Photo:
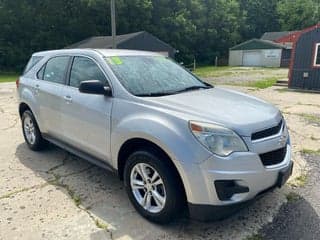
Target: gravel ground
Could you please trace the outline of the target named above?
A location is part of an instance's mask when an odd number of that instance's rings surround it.
[[[273,69],[265,68],[257,68],[235,67],[228,70],[224,70],[220,73],[216,73],[217,75],[213,77],[203,77],[203,79],[213,84],[233,84],[231,83],[239,84],[244,83],[264,80],[272,78],[282,79],[286,79],[288,75],[288,69],[286,68],[271,68]]]
[[[68,153],[52,145],[45,151],[36,153],[29,150],[22,138],[20,121],[17,112],[17,103],[14,83],[10,84],[0,84],[0,232],[0,239],[115,239],[119,240],[132,239],[243,239],[259,232],[261,228],[271,222],[283,204],[287,202],[286,194],[295,190],[290,186],[296,184],[295,178],[307,171],[307,165],[300,151],[306,148],[315,150],[319,146],[320,136],[319,126],[309,123],[302,114],[320,112],[320,95],[281,91],[277,87],[258,91],[246,88],[236,88],[241,91],[247,92],[272,102],[286,112],[286,117],[291,133],[293,145],[293,159],[295,163],[294,175],[286,186],[267,194],[262,198],[233,216],[221,222],[202,223],[183,218],[179,219],[167,226],[161,226],[150,223],[139,216],[132,207],[126,195],[122,184],[116,176]]]
[[[320,170],[320,156],[312,155],[306,155],[305,157],[310,168],[311,169],[308,175],[308,181],[305,187],[300,188],[296,190],[295,194],[291,193],[292,199],[281,207],[279,212],[272,222],[264,227],[259,233],[262,239],[295,240],[297,239],[312,240],[320,239]]]

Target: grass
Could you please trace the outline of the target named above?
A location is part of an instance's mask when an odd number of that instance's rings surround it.
[[[79,207],[81,204],[81,200],[80,196],[76,195],[74,191],[67,185],[60,182],[61,176],[58,174],[53,173],[51,172],[59,167],[64,165],[64,162],[63,164],[56,166],[52,168],[48,171],[46,171],[54,176],[54,179],[48,182],[50,183],[50,184],[55,186],[60,187],[66,190],[68,194],[73,201],[76,206]]]
[[[216,84],[229,85],[247,87],[254,88],[251,90],[256,90],[268,88],[274,85],[279,79],[286,78],[287,72],[285,70],[278,68],[249,67],[235,67],[225,66],[221,67],[207,66],[202,67],[198,67],[194,72],[194,74],[208,81],[214,80]]]
[[[320,124],[320,119],[319,115],[309,114],[303,113],[298,115],[304,118],[304,119],[310,123],[319,124]]]
[[[233,73],[230,70],[234,69],[234,67],[225,66],[219,67],[209,66],[206,66],[197,68],[196,69],[193,73],[198,76],[201,77],[205,78],[212,77],[216,77],[230,75]]]
[[[79,206],[81,204],[81,200],[79,196],[73,195],[73,200],[76,206]]]
[[[16,194],[27,191],[38,188],[43,188],[41,187],[47,186],[47,183],[43,184],[37,185],[31,187],[23,188],[19,190],[14,191],[1,196],[0,195],[0,200],[2,199],[9,198]]]
[[[221,66],[217,67],[213,66],[201,66],[203,67],[199,67],[193,72],[198,76],[204,78],[218,77],[225,76],[235,75],[236,76],[240,74],[245,75],[253,75],[251,74],[258,75],[256,74],[263,75],[271,75],[269,74],[276,75],[279,79],[281,78],[285,78],[287,73],[285,72],[286,73],[279,72],[280,68],[274,68],[252,67],[241,67]]]
[[[307,175],[305,174],[303,174],[295,178],[292,184],[293,185],[296,187],[302,187],[306,185],[307,181]]]
[[[288,202],[295,202],[299,200],[300,198],[301,200],[301,196],[294,192],[291,192],[287,194],[286,197]]]
[[[247,83],[249,84],[243,84],[249,87],[254,87],[259,89],[263,89],[268,88],[272,86],[277,82],[278,78],[274,77],[270,78],[268,78],[263,80],[252,82]]]
[[[261,80],[257,81],[241,82],[237,83],[237,82],[224,83],[227,85],[237,86],[248,87],[255,88],[250,90],[252,90],[263,89],[271,87],[277,82],[278,78],[276,77],[271,77],[273,78],[268,78]]]
[[[283,112],[286,114],[290,114],[298,116],[304,119],[307,123],[312,124],[316,124],[314,125],[320,126],[320,115],[318,114],[299,113],[297,113]],[[320,140],[313,137],[310,137],[315,139],[313,140]]]
[[[254,235],[246,237],[244,240],[263,240],[263,237],[259,234],[254,234]]]
[[[308,149],[303,148],[305,149],[302,149],[301,153],[303,154],[314,155],[320,155],[320,149],[316,150]]]
[[[95,220],[95,224],[98,228],[106,230],[104,229],[107,229],[108,225],[97,219]]]
[[[5,73],[0,73],[0,83],[7,82],[12,82],[16,81],[19,76],[19,74],[17,73],[11,73],[3,72]]]

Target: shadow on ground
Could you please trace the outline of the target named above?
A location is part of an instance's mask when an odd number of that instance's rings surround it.
[[[15,155],[21,163],[50,184],[57,185],[56,189],[68,194],[78,207],[87,212],[93,220],[96,219],[100,220],[106,224],[107,230],[99,229],[95,232],[91,234],[91,239],[103,239],[107,236],[117,239],[223,239],[242,239],[251,234],[259,230],[261,226],[270,221],[281,205],[284,201],[284,194],[277,190],[271,193],[267,194],[261,199],[225,220],[217,222],[203,223],[190,220],[186,218],[180,218],[168,225],[164,226],[153,224],[140,217],[131,205],[124,190],[122,183],[116,175],[105,170],[97,167],[52,145],[42,152],[33,152],[28,149],[25,143],[18,145]]]
[[[289,240],[300,239],[320,239],[320,219],[314,208],[310,204],[305,198],[301,197],[296,199],[291,202],[289,202],[281,207],[279,212],[273,222],[265,226],[261,233],[261,237],[266,240],[272,240],[276,239],[280,240],[291,239]]]

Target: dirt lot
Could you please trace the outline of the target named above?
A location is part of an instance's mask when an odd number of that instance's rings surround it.
[[[235,85],[250,83],[263,80],[270,80],[287,79],[288,75],[288,69],[284,68],[273,68],[251,67],[219,67],[208,66],[204,67],[200,67],[196,69],[194,73],[205,80],[215,84],[237,84]]]
[[[281,206],[290,199],[288,194],[307,182],[306,173],[308,166],[305,160],[305,153],[315,154],[319,147],[320,139],[320,94],[302,93],[288,91],[274,87],[262,90],[227,86],[260,97],[276,105],[284,112],[290,129],[293,146],[293,159],[295,163],[294,175],[285,187],[269,193],[248,207],[226,220],[218,222],[206,223],[193,222],[187,219],[180,219],[167,226],[160,226],[149,223],[138,215],[130,204],[122,185],[116,176],[67,153],[57,147],[51,146],[45,151],[39,153],[31,152],[27,147],[22,138],[20,121],[17,112],[17,103],[14,83],[0,84],[0,239],[115,239],[120,240],[133,239],[258,239],[248,237],[256,233],[265,225],[271,222],[278,212]],[[312,207],[314,202],[309,202]]]

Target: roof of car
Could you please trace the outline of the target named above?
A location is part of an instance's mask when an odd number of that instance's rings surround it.
[[[89,49],[69,49],[53,50],[37,52],[32,55],[37,56],[53,55],[60,54],[80,54],[91,53],[95,52],[107,57],[110,56],[159,56],[160,54],[154,52],[142,51],[133,50],[119,49],[91,49],[87,48]]]

